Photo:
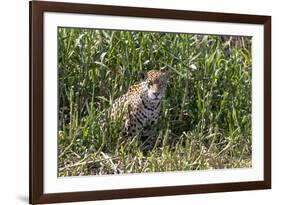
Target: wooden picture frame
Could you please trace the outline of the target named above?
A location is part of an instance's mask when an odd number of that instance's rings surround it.
[[[260,189],[271,189],[271,16],[266,16],[205,12],[161,9],[111,6],[84,4],[31,1],[29,2],[30,16],[30,97],[30,102],[29,106],[30,112],[30,177],[30,190],[29,195],[31,204],[84,201],[114,199],[144,197],[190,194],[218,192],[236,191]],[[127,189],[82,191],[78,192],[48,193],[44,193],[44,144],[43,127],[44,89],[43,85],[44,79],[44,69],[43,65],[44,59],[44,41],[43,30],[44,20],[43,16],[45,12],[71,13],[78,14],[101,15],[166,19],[188,20],[197,21],[232,23],[255,24],[263,26],[264,36],[264,57],[263,74],[264,92],[263,99],[264,113],[263,154],[263,174],[264,172],[263,180],[256,181],[207,184],[185,185],[174,186],[152,187]]]

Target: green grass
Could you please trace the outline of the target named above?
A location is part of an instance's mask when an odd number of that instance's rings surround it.
[[[129,173],[216,169],[221,168],[230,168],[251,167],[251,86],[252,72],[251,37],[228,37],[224,36],[164,33],[114,31],[83,29],[59,28],[58,32],[59,48],[59,113],[58,148],[59,176],[76,176],[80,175]],[[152,150],[146,154],[142,152],[138,138],[125,139],[121,137],[122,124],[119,119],[112,123],[109,118],[109,111],[114,99],[127,92],[128,88],[139,81],[138,76],[140,70],[162,69],[172,71],[165,98],[162,104],[162,111],[159,126],[160,130],[156,144]]]

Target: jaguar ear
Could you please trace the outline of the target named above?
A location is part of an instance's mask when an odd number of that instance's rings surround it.
[[[143,71],[141,71],[140,70],[139,75],[140,80],[145,81],[147,78],[147,73]]]
[[[170,79],[169,78],[171,74],[171,71],[169,70],[164,73],[164,74],[166,78],[166,79]]]

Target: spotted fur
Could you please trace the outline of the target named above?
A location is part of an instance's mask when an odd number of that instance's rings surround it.
[[[112,108],[111,114],[114,119],[117,115],[117,113],[123,113],[123,119],[125,132],[124,134],[128,137],[139,135],[143,142],[150,139],[148,145],[144,145],[151,147],[155,137],[152,127],[158,123],[160,116],[160,111],[162,99],[164,98],[168,80],[169,75],[167,72],[163,72],[155,70],[151,70],[147,72],[140,74],[142,80],[141,82],[130,87],[127,93],[121,96],[114,101]]]

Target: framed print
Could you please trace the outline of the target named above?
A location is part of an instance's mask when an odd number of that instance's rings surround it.
[[[265,16],[174,10],[50,2],[30,1],[30,204],[113,199],[233,191],[271,188],[271,16]]]

